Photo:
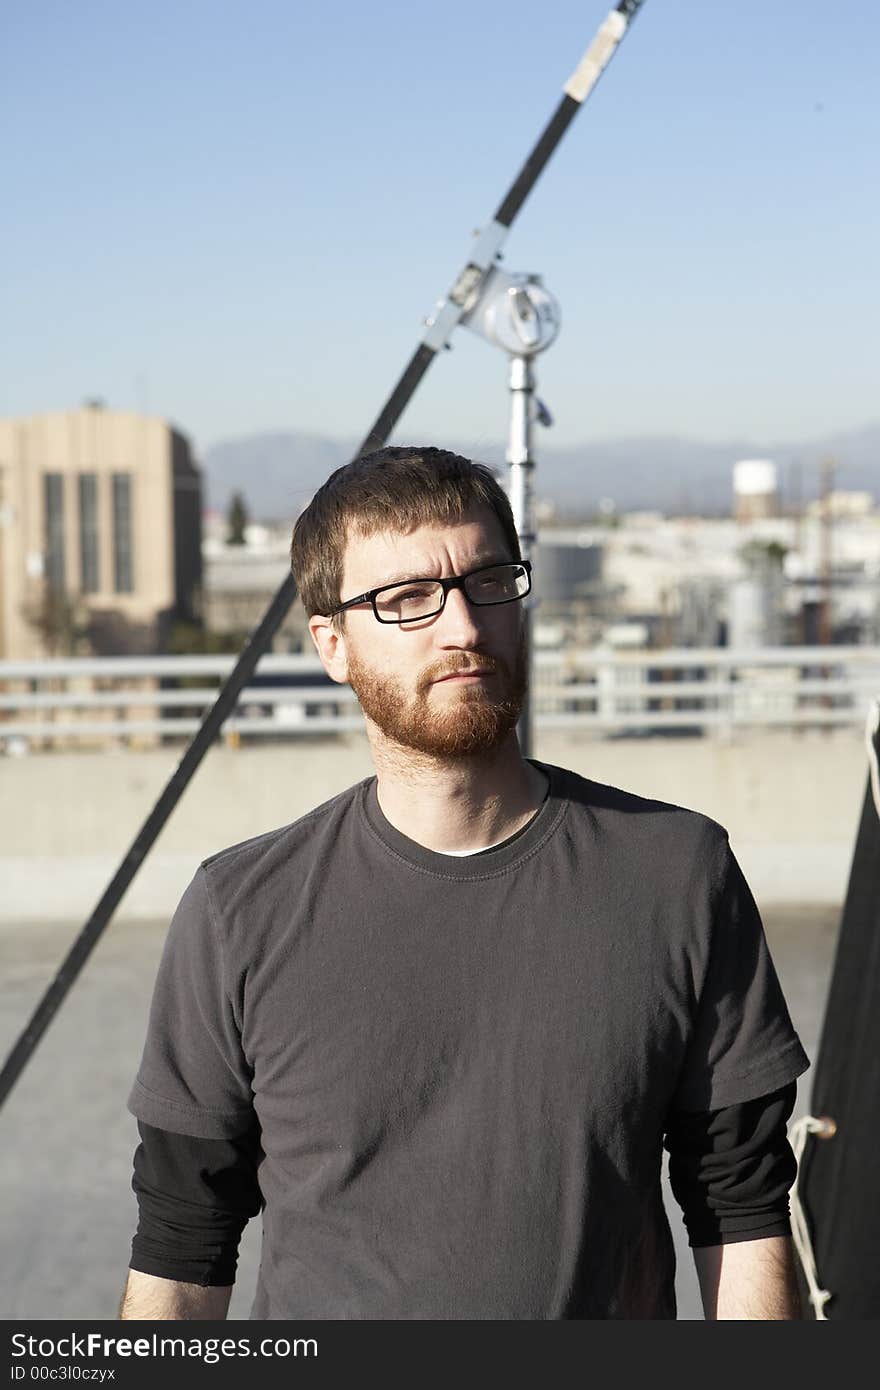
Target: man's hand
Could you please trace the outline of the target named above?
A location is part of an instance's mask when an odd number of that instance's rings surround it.
[[[791,1239],[785,1235],[692,1249],[700,1284],[705,1320],[800,1320],[802,1313]]]
[[[233,1286],[218,1287],[197,1285],[166,1279],[129,1269],[128,1279],[118,1315],[120,1320],[186,1320],[217,1321],[226,1319]]]

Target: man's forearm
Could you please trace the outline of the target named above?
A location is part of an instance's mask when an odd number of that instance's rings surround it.
[[[226,1319],[233,1286],[203,1286],[170,1280],[129,1269],[128,1279],[119,1310],[119,1320],[194,1320],[217,1321]]]
[[[791,1239],[785,1235],[693,1249],[693,1256],[700,1284],[705,1318],[709,1320],[800,1320],[802,1313]]]

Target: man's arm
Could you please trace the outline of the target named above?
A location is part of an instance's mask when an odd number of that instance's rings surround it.
[[[233,1140],[209,1140],[167,1132],[139,1121],[141,1142],[136,1151],[132,1185],[138,1200],[139,1224],[133,1241],[128,1281],[118,1315],[122,1320],[225,1320],[236,1272],[238,1244],[247,1219],[259,1212],[263,1203],[256,1173],[261,1152],[259,1123],[255,1122],[249,1131]]]
[[[233,1286],[205,1286],[175,1281],[129,1269],[128,1279],[118,1314],[119,1320],[191,1320],[218,1321],[226,1319]]]
[[[699,1281],[705,1320],[799,1320],[802,1314],[791,1239],[786,1236],[771,1236],[765,1238],[694,1248],[693,1255]]]

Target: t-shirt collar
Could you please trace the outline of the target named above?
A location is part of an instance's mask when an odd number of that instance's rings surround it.
[[[555,769],[534,759],[528,760],[548,778],[548,788],[543,802],[530,820],[511,836],[495,846],[463,856],[445,854],[426,848],[405,835],[389,822],[382,811],[378,801],[376,776],[362,783],[361,798],[362,817],[368,833],[378,838],[393,855],[414,867],[442,877],[457,879],[480,879],[504,871],[528,857],[555,828],[564,810],[564,802],[560,796]]]

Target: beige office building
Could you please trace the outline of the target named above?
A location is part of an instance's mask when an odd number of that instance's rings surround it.
[[[201,612],[201,486],[187,439],[161,419],[106,409],[96,402],[74,410],[0,421],[0,659],[28,660],[72,654],[140,654],[164,651],[174,621],[199,621]]]

